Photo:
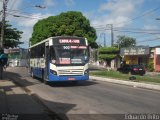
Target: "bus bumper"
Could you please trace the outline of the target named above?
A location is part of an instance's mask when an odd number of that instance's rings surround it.
[[[84,81],[89,80],[89,75],[77,76],[56,76],[51,74],[50,76],[49,74],[49,81],[58,81],[56,82],[61,81]]]

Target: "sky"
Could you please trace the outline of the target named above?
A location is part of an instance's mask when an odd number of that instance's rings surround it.
[[[156,18],[160,18],[160,0],[8,0],[7,9],[6,14],[7,14],[6,18],[10,23],[11,25],[19,30],[23,31],[22,37],[20,41],[25,43],[19,47],[25,48],[29,48],[29,38],[31,38],[34,24],[39,20],[52,16],[58,15],[62,12],[73,11],[78,11],[82,12],[85,17],[90,20],[90,25],[96,29],[97,38],[96,41],[98,45],[104,45],[104,41],[106,42],[106,46],[111,46],[111,25],[113,26],[114,44],[117,40],[117,36],[123,35],[137,39],[136,40],[137,45],[143,45],[152,47],[155,46],[160,45],[160,20],[156,20]],[[0,12],[2,9],[2,0],[0,0]],[[43,8],[34,7],[39,5],[45,7]],[[22,16],[20,17],[14,17],[17,16]],[[0,19],[2,18],[0,15]]]

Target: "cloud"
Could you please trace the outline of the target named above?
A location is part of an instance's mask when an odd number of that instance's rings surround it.
[[[114,1],[110,1],[110,2],[105,3],[100,6],[99,11],[102,11],[111,10],[114,5]]]
[[[150,30],[159,29],[159,27],[155,25],[151,24],[153,25],[146,25],[145,24],[144,29],[148,30],[146,29]]]
[[[8,8],[14,10],[15,10],[19,9],[23,1],[24,0],[9,0],[8,4]]]
[[[43,18],[48,18],[46,17],[53,15],[48,13],[46,14],[38,13],[34,13],[36,14],[33,14],[29,16],[26,16],[29,18],[20,17],[16,18],[12,16],[9,16],[8,19],[15,23],[16,23],[16,28],[17,26],[18,30],[23,31],[22,37],[20,41],[24,42],[24,43],[23,45],[19,45],[25,48],[28,48],[29,44],[29,40],[31,37],[33,30],[33,28],[34,24],[38,22],[38,20],[42,19]],[[35,18],[37,19],[34,19]]]
[[[18,30],[23,31],[22,38],[19,40],[25,43],[23,45],[19,45],[25,48],[28,48],[29,44],[29,40],[31,36],[33,31],[33,27],[36,22],[38,22],[38,20],[46,18],[49,16],[51,16],[54,14],[46,13],[47,14],[41,13],[33,13],[31,14],[27,13],[23,13],[23,10],[21,10],[21,6],[23,5],[23,0],[10,0],[8,3],[8,9],[9,13],[10,13],[21,17],[14,17],[11,15],[7,15],[7,18],[6,19],[10,21],[14,28],[15,26]],[[54,6],[56,5],[54,0],[44,0],[44,5],[47,6]],[[16,13],[11,10],[18,10],[22,11],[22,13],[20,12],[16,12]]]
[[[130,18],[132,18],[134,13],[138,10],[136,8],[142,4],[144,0],[109,0],[109,1],[101,5],[100,4],[99,10],[98,8],[99,13],[103,13],[104,15],[94,19],[93,21],[92,19],[92,23],[94,26],[94,24],[98,25],[102,25],[103,22],[103,25],[110,24],[115,24],[117,28],[118,27],[122,27],[125,26],[125,25],[130,23]]]
[[[23,28],[22,31],[23,31],[22,38],[20,41],[25,43],[20,45],[20,46],[24,48],[28,48],[29,46],[29,40],[31,37],[33,30],[31,27],[27,27],[29,28]]]
[[[74,0],[65,0],[65,4],[68,6],[72,6],[75,5],[75,4]]]
[[[33,27],[33,26],[37,21],[38,23],[38,20],[46,18],[52,15],[48,13],[46,14],[38,13],[34,13],[36,14],[33,14],[29,16],[26,16],[29,18],[21,17],[20,17],[17,22],[19,23],[17,23],[18,26],[29,27]],[[20,21],[22,22],[18,22],[19,21]]]
[[[55,0],[44,0],[44,5],[51,7],[56,6],[56,4]]]

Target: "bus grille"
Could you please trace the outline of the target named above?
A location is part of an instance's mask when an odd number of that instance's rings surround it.
[[[83,69],[74,69],[70,70],[58,70],[59,76],[65,76],[76,75],[74,76],[78,75],[77,76],[83,75]]]

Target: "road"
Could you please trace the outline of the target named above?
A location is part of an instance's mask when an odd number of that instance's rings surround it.
[[[128,86],[109,83],[100,81],[90,80],[85,82],[81,82],[76,85],[75,85],[68,83],[58,83],[46,85],[41,82],[40,80],[31,78],[28,73],[28,69],[27,68],[23,68],[19,67],[21,68],[8,68],[5,74],[7,78],[12,80],[16,83],[22,86],[28,91],[29,91],[29,94],[36,94],[43,103],[46,106],[52,111],[53,111],[59,114],[67,114],[69,115],[64,117],[71,118],[75,118],[72,116],[68,117],[70,115],[77,114],[77,115],[81,114],[85,118],[87,114],[95,115],[114,114],[128,114],[132,113],[145,114],[150,113],[148,114],[155,113],[160,113],[160,92],[158,91],[153,91],[145,89],[137,88]],[[94,115],[94,119],[98,119],[95,117]]]

